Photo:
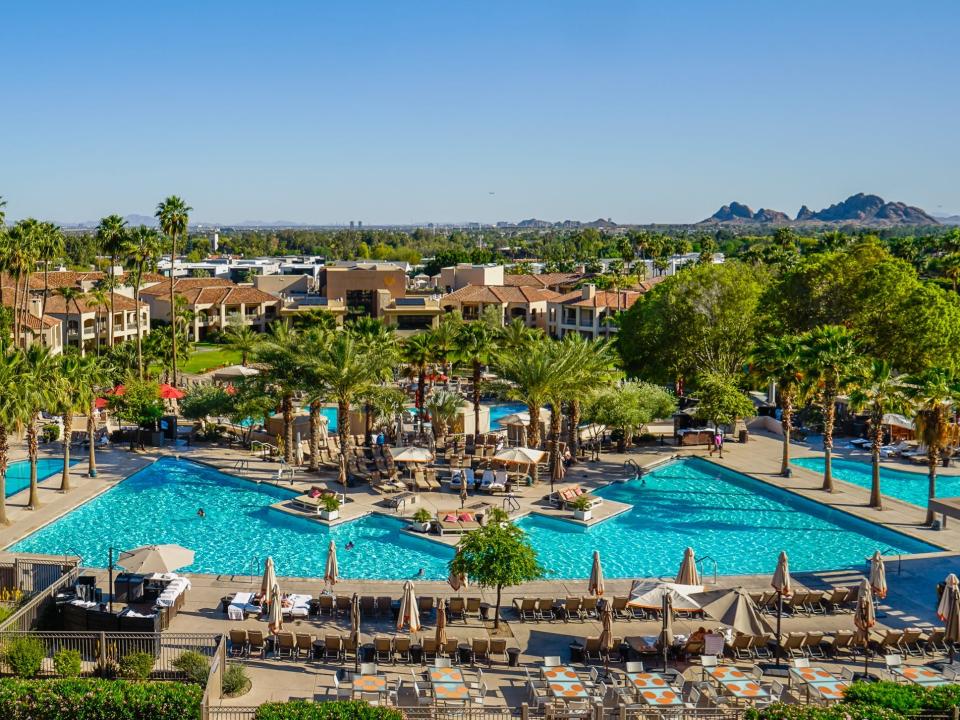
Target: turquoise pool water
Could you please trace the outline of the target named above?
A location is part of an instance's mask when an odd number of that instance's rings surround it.
[[[109,547],[128,549],[152,543],[176,543],[195,550],[195,563],[185,571],[203,573],[254,573],[255,559],[272,555],[279,574],[290,576],[323,577],[329,540],[336,541],[341,575],[346,578],[371,579],[401,579],[414,577],[422,566],[428,579],[446,579],[446,564],[454,552],[436,543],[399,533],[401,521],[375,514],[330,529],[270,508],[271,504],[293,496],[293,492],[265,484],[258,485],[185,460],[161,459],[60,519],[30,535],[10,548],[13,552],[76,553],[91,567],[107,567]],[[352,552],[343,549],[350,540],[357,546]],[[206,511],[205,519],[195,515],[200,506]]]
[[[490,426],[491,430],[501,429],[500,419],[511,414],[527,411],[527,406],[521,403],[501,403],[499,404],[493,404],[489,405],[490,419]]]
[[[916,472],[897,469],[881,465],[880,469],[882,494],[925,508],[928,500],[928,477],[926,472]],[[872,485],[872,469],[870,464],[862,462],[833,457],[831,465],[833,476],[837,479],[866,488]],[[955,497],[960,494],[960,476],[952,475],[937,474],[937,495],[945,497]],[[808,457],[791,460],[792,464],[823,474],[824,469],[824,457]]]
[[[634,509],[587,529],[556,519],[532,515],[519,522],[536,544],[540,560],[555,578],[588,578],[594,548],[600,551],[606,577],[643,577],[675,575],[687,545],[694,548],[698,557],[709,556],[716,558],[720,574],[773,573],[780,550],[787,550],[792,571],[807,571],[858,566],[877,549],[892,548],[904,553],[930,552],[938,548],[770,486],[762,482],[695,458],[671,463],[638,480],[613,484],[597,492],[606,499],[632,504]]]
[[[11,463],[8,467],[6,477],[6,497],[9,497],[29,487],[30,477],[30,468],[29,461],[24,460]],[[39,458],[37,464],[37,472],[38,482],[60,474],[63,468],[63,460],[55,458]],[[78,460],[72,460],[71,466],[75,465]]]
[[[331,529],[272,509],[268,506],[292,495],[291,491],[264,484],[258,485],[185,460],[162,459],[65,516],[9,547],[12,552],[79,553],[90,567],[105,567],[109,546],[126,549],[152,543],[177,543],[196,550],[196,561],[187,571],[209,573],[252,573],[256,558],[272,555],[282,576],[322,577],[330,538],[337,542],[341,572],[344,578],[393,580],[414,577],[423,567],[425,579],[445,579],[452,548],[400,533],[401,521],[376,514]],[[788,550],[795,571],[859,566],[875,549],[891,548],[904,553],[928,552],[937,548],[697,459],[678,461],[647,475],[645,480],[614,484],[598,492],[606,498],[634,504],[633,510],[587,529],[564,521],[532,515],[519,521],[552,578],[587,578],[594,548],[600,550],[606,575],[611,578],[674,575],[687,545],[717,559],[721,574],[772,573],[779,550]],[[352,552],[343,549],[350,540],[357,546]],[[205,509],[206,519],[196,517],[199,506]]]
[[[337,422],[338,412],[336,407],[323,407],[321,410],[321,414],[328,420],[327,428],[329,432],[335,432],[337,429]],[[263,419],[255,420],[252,418],[247,418],[240,423],[241,426],[248,427],[254,424],[262,424]]]

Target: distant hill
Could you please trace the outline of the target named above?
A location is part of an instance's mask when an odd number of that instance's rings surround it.
[[[886,202],[879,196],[859,193],[815,213],[804,204],[793,221],[783,212],[763,208],[754,213],[748,206],[738,202],[733,202],[723,206],[709,218],[705,219],[702,224],[732,223],[739,224],[751,223],[764,224],[809,223],[831,223],[877,225],[934,225],[939,224],[938,220],[921,209],[901,202]]]
[[[936,215],[936,214],[932,216],[940,223],[944,225],[960,225],[960,214],[950,215]]]

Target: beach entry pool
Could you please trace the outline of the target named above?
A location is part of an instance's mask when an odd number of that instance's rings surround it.
[[[424,579],[445,580],[453,548],[401,532],[403,521],[375,513],[331,528],[275,510],[270,505],[293,496],[290,490],[243,480],[193,462],[164,458],[152,464],[77,509],[12,545],[11,552],[81,555],[86,566],[106,567],[109,547],[128,549],[152,543],[177,543],[196,551],[195,563],[186,572],[256,575],[265,556],[274,557],[279,575],[322,578],[329,540],[336,543],[343,578],[397,580],[416,577],[422,567]],[[607,578],[674,576],[686,546],[695,547],[698,557],[715,557],[720,574],[772,573],[780,549],[788,551],[794,571],[859,567],[876,549],[908,554],[940,549],[701,460],[687,459],[671,463],[637,480],[613,484],[597,492],[606,499],[632,504],[634,509],[588,528],[535,514],[519,520],[552,579],[588,578],[593,550],[599,549]],[[196,516],[202,506],[206,518]],[[354,550],[344,549],[352,540]]]
[[[881,465],[880,469],[882,494],[925,508],[928,500],[928,477],[925,471],[907,471]],[[869,489],[872,483],[872,466],[868,463],[834,457],[831,463],[834,478]],[[944,497],[955,497],[960,495],[960,476],[937,473],[937,495]],[[791,464],[823,474],[825,462],[823,457],[807,457],[792,460]]]
[[[30,483],[30,465],[28,460],[23,460],[10,463],[7,470],[6,476],[5,496],[10,497],[28,488]],[[57,476],[63,471],[63,458],[39,458],[37,464],[37,472],[38,482]],[[71,467],[76,464],[79,460],[71,460]]]
[[[555,579],[589,577],[593,549],[600,550],[605,576],[613,578],[674,576],[687,546],[695,548],[698,557],[714,557],[720,574],[773,573],[780,550],[787,550],[792,571],[807,571],[860,566],[876,549],[908,554],[934,551],[938,548],[705,461],[693,458],[675,461],[636,480],[613,484],[597,492],[604,498],[633,505],[632,510],[586,529],[561,520],[531,514],[518,523],[533,539],[541,561]],[[702,565],[703,572],[712,573],[712,562]]]

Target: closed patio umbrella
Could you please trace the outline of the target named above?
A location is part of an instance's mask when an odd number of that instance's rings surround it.
[[[419,611],[412,581],[408,580],[404,582],[400,608],[396,626],[398,631],[402,630],[407,626],[411,633],[419,632],[420,628]]]
[[[554,461],[551,468],[551,485],[557,482],[561,482],[565,476],[566,469],[563,463],[563,459],[559,451],[555,453]]]
[[[332,539],[328,548],[328,556],[325,570],[324,581],[333,587],[339,580],[337,555],[335,543]]]
[[[269,631],[275,634],[281,631],[283,626],[282,609],[282,603],[278,586],[274,585],[271,593],[272,599],[269,606],[268,625]]]
[[[593,561],[588,588],[588,592],[592,595],[599,597],[603,595],[605,589],[604,584],[604,578],[600,558],[599,551],[595,550],[593,554]]]
[[[262,578],[260,591],[265,603],[269,603],[271,600],[273,589],[276,585],[276,578],[273,559],[269,555],[265,562],[264,573]]]
[[[780,663],[781,627],[783,603],[783,598],[792,596],[792,581],[789,569],[789,564],[788,557],[785,551],[781,551],[779,555],[777,567],[772,580],[771,585],[777,593],[777,615],[776,638],[776,663],[779,668]]]
[[[960,642],[960,585],[956,576],[952,573],[946,578],[945,587],[937,611],[938,617],[944,621],[945,627],[944,641],[950,648],[949,662],[953,663],[956,642]]]
[[[359,666],[360,632],[360,625],[361,619],[359,597],[357,593],[354,592],[351,603],[351,637],[353,644],[355,655],[355,666]]]
[[[604,655],[608,665],[610,655],[613,645],[613,627],[612,629],[613,620],[612,603],[605,600],[601,617],[602,631],[599,639],[601,651]]]
[[[461,502],[461,509],[463,509],[468,498],[468,492],[466,480],[462,479],[460,483],[459,495]]]
[[[701,581],[695,559],[695,553],[692,547],[687,547],[685,551],[683,560],[676,578],[675,583],[683,585],[700,585]]]
[[[448,575],[447,583],[456,591],[457,591],[468,586],[468,580],[466,576],[457,574],[452,570],[451,570]],[[459,549],[456,553],[459,554]]]
[[[673,641],[673,631],[672,627],[673,613],[672,597],[666,593],[663,597],[661,610],[662,616],[662,628],[658,640],[659,645],[663,656],[664,672],[666,672],[668,664],[668,653]]]
[[[169,573],[186,566],[191,565],[194,561],[194,551],[175,544],[143,546],[127,552],[121,552],[118,562],[128,573],[135,574]]]
[[[885,573],[885,568],[883,559],[879,551],[875,551],[871,559],[870,575],[869,580],[872,593],[875,598],[882,599],[886,597],[887,593],[887,585]]]
[[[960,587],[960,581],[954,573],[949,573],[945,579],[944,586],[944,590],[940,598],[937,610],[937,614],[941,621],[945,621],[949,610],[949,601],[947,593],[952,588],[956,588]]]
[[[446,623],[446,603],[445,599],[441,598],[438,605],[437,612],[437,621],[435,635],[435,640],[438,650],[442,649],[447,642]]]
[[[856,608],[853,620],[856,629],[855,641],[864,646],[865,666],[864,674],[868,675],[870,629],[876,624],[875,614],[870,584],[867,579],[863,579],[859,587]]]

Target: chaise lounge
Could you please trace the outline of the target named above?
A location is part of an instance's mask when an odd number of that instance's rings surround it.
[[[549,502],[556,507],[563,509],[567,509],[580,497],[586,496],[589,500],[589,508],[602,504],[602,498],[592,495],[579,486],[573,486],[551,493],[548,497]]]

